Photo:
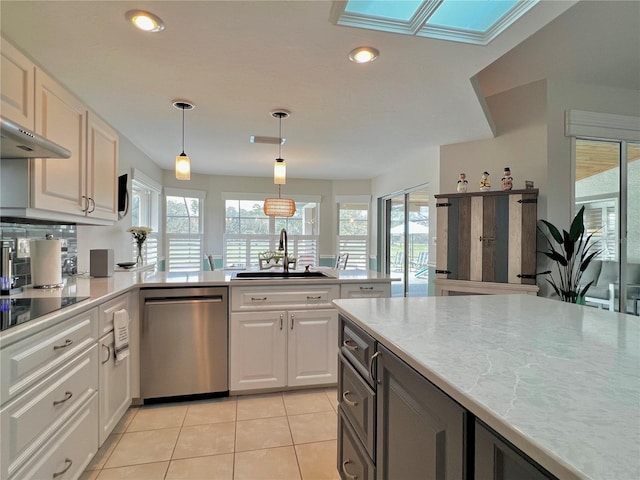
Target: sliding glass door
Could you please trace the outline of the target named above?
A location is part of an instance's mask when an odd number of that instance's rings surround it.
[[[428,291],[428,236],[429,232],[428,193],[426,187],[420,187],[383,199],[384,215],[384,233],[385,271],[395,277],[399,277],[401,282],[392,282],[392,296],[426,296]]]
[[[587,304],[638,315],[640,299],[640,144],[614,140],[597,140],[576,138],[575,143],[575,206],[577,211],[581,206],[585,207],[585,225],[600,252],[587,273],[594,282],[587,294]]]

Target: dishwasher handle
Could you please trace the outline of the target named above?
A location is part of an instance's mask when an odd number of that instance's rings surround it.
[[[223,303],[223,296],[212,296],[210,297],[176,297],[150,298],[145,300],[145,305],[156,304],[192,304],[190,305],[201,303]]]

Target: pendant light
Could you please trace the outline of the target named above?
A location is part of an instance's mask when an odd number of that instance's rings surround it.
[[[281,154],[282,138],[282,119],[290,117],[290,112],[283,110],[278,110],[270,113],[272,116],[279,119],[279,149],[278,156],[274,163],[274,184],[278,184],[278,198],[266,198],[263,207],[265,215],[275,217],[292,217],[296,211],[296,206],[294,200],[281,197],[281,185],[286,184],[286,164]]]
[[[182,110],[182,152],[176,157],[175,168],[175,175],[177,180],[190,180],[190,158],[184,153],[185,123],[184,111],[194,109],[195,105],[183,100],[177,100],[172,103],[174,107]]]

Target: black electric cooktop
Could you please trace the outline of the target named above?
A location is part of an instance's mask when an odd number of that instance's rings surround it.
[[[15,326],[23,324],[29,321],[63,308],[67,307],[89,298],[91,298],[87,296],[82,297],[55,297],[33,298],[0,298],[0,313],[1,323],[0,332]]]

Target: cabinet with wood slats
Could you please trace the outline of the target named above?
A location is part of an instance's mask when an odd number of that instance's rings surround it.
[[[536,260],[537,189],[443,194],[436,195],[437,225],[436,294],[447,295],[452,292],[473,293],[537,293],[535,276]]]

